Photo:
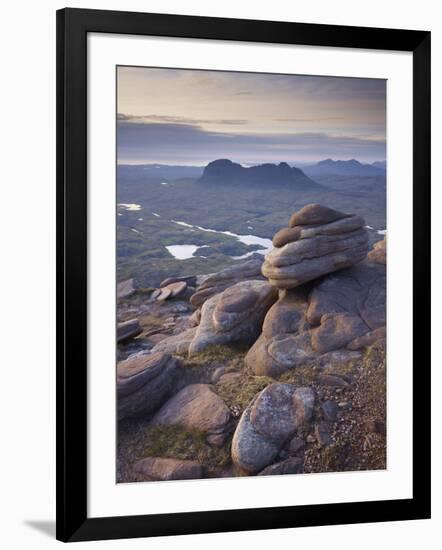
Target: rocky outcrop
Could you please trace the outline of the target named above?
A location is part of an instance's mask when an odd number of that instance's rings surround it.
[[[306,206],[292,216],[289,223],[289,227],[278,232],[274,237],[273,242],[276,247],[266,255],[262,270],[263,275],[269,279],[270,283],[281,289],[293,288],[324,275],[353,265],[364,259],[368,250],[368,234],[364,228],[365,222],[360,216],[348,215],[329,208],[314,204]]]
[[[177,382],[182,364],[180,360],[167,354],[157,353],[153,354],[138,354],[118,363],[117,368],[117,394],[118,416],[120,420],[126,417],[141,414],[150,414],[159,408],[173,393]]]
[[[206,301],[201,309],[201,319],[189,348],[189,354],[200,352],[208,346],[215,344],[227,344],[239,342],[253,343],[260,334],[264,318],[268,310],[277,298],[277,293],[274,287],[264,281],[256,280],[239,282]]]
[[[193,384],[184,388],[163,405],[161,409],[156,413],[151,422],[152,426],[166,426],[177,425],[186,430],[196,430],[205,434],[208,443],[219,446],[223,444],[232,429],[232,418],[229,410],[222,399],[215,393],[210,385],[204,384]]]
[[[277,376],[286,370],[312,362],[323,364],[333,360],[332,354],[339,353],[339,361],[353,358],[353,354],[378,340],[385,338],[386,308],[386,271],[384,266],[366,260],[356,266],[327,276],[312,287],[302,287],[280,292],[280,298],[269,310],[264,321],[262,334],[249,351],[245,361],[256,374],[261,375]]]
[[[240,263],[222,270],[206,277],[198,287],[196,292],[190,297],[190,303],[196,307],[201,307],[206,300],[238,282],[242,282],[248,280],[253,280],[264,279],[261,273],[262,259],[252,259],[245,262]]]
[[[199,181],[206,184],[229,185],[267,185],[271,182],[273,186],[283,186],[289,188],[315,190],[322,189],[323,187],[310,179],[298,168],[289,166],[285,161],[278,164],[269,163],[248,167],[244,167],[227,159],[219,159],[209,163],[206,167]]]
[[[204,477],[204,469],[202,465],[197,462],[188,460],[182,460],[171,458],[148,457],[136,462],[133,467],[134,471],[146,481],[164,481],[171,480],[198,479]]]
[[[131,319],[117,324],[117,342],[120,343],[125,342],[139,335],[142,331],[140,324],[138,319]]]
[[[368,259],[373,262],[381,264],[386,265],[386,251],[387,237],[385,236],[382,240],[375,243],[372,250],[368,254]]]
[[[298,388],[290,384],[275,383],[268,386],[256,396],[243,413],[232,440],[232,459],[235,465],[250,473],[257,473],[273,462],[284,445],[299,431],[305,429],[312,417],[315,398],[313,391],[309,388]]]

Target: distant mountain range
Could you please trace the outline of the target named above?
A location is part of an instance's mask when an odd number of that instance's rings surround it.
[[[313,165],[304,167],[303,170],[308,176],[326,175],[355,176],[368,176],[385,175],[386,171],[386,161],[381,161],[375,162],[371,164],[363,164],[354,159],[346,161],[339,160],[335,161],[331,159],[326,159]]]
[[[129,165],[118,165],[117,172],[119,181],[131,182],[142,181],[174,181],[184,179],[199,179],[202,183],[243,184],[274,184],[291,186],[296,185],[298,189],[307,188],[323,188],[324,181],[321,177],[330,176],[350,177],[357,176],[363,177],[372,176],[379,176],[384,178],[386,173],[386,161],[380,161],[369,164],[364,164],[354,159],[346,161],[327,159],[312,165],[304,165],[301,169],[283,162],[276,164],[269,163],[253,166],[244,166],[227,159],[219,159],[209,163],[205,168],[201,166],[192,166],[157,164]]]
[[[272,164],[268,163],[255,166],[245,167],[239,164],[226,159],[218,159],[208,164],[205,168],[199,182],[207,184],[250,184],[254,185],[267,184],[288,186],[300,189],[304,188],[307,189],[321,188],[324,187],[310,179],[301,169],[295,167],[291,167],[286,163]]]

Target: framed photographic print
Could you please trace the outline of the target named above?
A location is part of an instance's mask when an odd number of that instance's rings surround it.
[[[429,518],[430,507],[430,32],[72,9],[57,12],[57,350],[57,539],[71,541]]]

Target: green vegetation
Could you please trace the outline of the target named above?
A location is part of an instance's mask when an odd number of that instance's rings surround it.
[[[253,376],[247,373],[241,372],[239,377],[230,380],[228,379],[219,381],[216,386],[216,391],[224,401],[230,408],[236,408],[239,414],[244,410],[255,396],[258,393],[275,380],[265,376]]]
[[[313,364],[309,363],[289,370],[284,373],[279,377],[278,381],[284,383],[289,383],[299,387],[300,386],[310,386],[314,381],[317,375],[321,370],[319,367]]]
[[[225,466],[230,460],[230,450],[228,445],[220,448],[209,445],[206,441],[204,433],[194,430],[190,431],[186,431],[178,426],[159,426],[150,428],[144,432],[141,443],[142,454],[141,458],[149,456],[166,457],[171,457],[181,459],[195,460],[203,464],[214,467],[218,467]]]
[[[187,366],[201,367],[216,366],[214,367],[224,366],[230,371],[242,368],[244,357],[248,350],[247,345],[211,345],[205,348],[204,350],[189,357],[186,354],[182,355]]]
[[[178,426],[163,426],[149,427],[147,421],[131,421],[120,423],[118,434],[118,465],[119,469],[117,474],[119,482],[132,481],[138,481],[131,470],[131,466],[138,460],[148,457],[177,458],[177,459],[197,461],[210,469],[222,468],[231,462],[230,453],[230,440],[222,448],[209,445],[206,441],[205,434],[195,430],[187,431]]]

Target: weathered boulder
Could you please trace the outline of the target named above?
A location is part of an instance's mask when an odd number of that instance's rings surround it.
[[[171,284],[179,282],[184,282],[189,286],[195,286],[197,282],[197,277],[195,276],[177,276],[175,277],[169,277],[164,280],[160,283],[160,288],[166,287],[170,285]]]
[[[274,238],[275,248],[266,255],[262,270],[263,275],[275,286],[282,289],[293,288],[324,275],[350,266],[364,259],[368,250],[368,235],[364,227],[365,221],[358,216],[345,214],[319,205],[312,204],[306,206],[292,216],[289,223],[290,227],[279,231]]]
[[[160,289],[160,293],[157,297],[156,299],[158,302],[162,302],[166,300],[172,296],[172,291],[170,288],[166,287],[162,289]]]
[[[208,346],[215,344],[226,344],[238,342],[253,343],[261,331],[264,318],[269,308],[277,298],[277,293],[274,287],[264,281],[258,280],[252,280],[238,283],[228,288],[221,293],[214,296],[205,302],[201,311],[201,318],[194,337],[189,347],[189,354],[200,352]]]
[[[159,301],[160,297],[166,293],[168,295],[167,298],[174,298],[179,296],[183,294],[185,291],[187,287],[187,283],[184,281],[176,281],[170,283],[166,286],[162,286],[162,293],[158,299]],[[170,290],[170,294],[167,293],[169,293]]]
[[[132,319],[117,324],[117,342],[120,343],[124,342],[139,335],[142,331],[140,324],[138,319]]]
[[[184,281],[176,281],[178,282],[171,283],[164,288],[170,289],[172,293],[172,297],[177,297],[181,295],[186,289],[188,284]]]
[[[232,440],[232,460],[240,468],[250,473],[256,473],[272,463],[286,443],[311,420],[314,402],[314,392],[309,388],[298,388],[290,384],[275,383],[268,386],[255,397],[243,413]]]
[[[289,369],[311,363],[323,366],[335,362],[341,363],[356,358],[361,349],[379,340],[385,339],[386,307],[386,270],[384,265],[365,261],[355,266],[329,275],[309,285],[280,292],[280,298],[269,310],[264,320],[262,334],[250,349],[245,359],[248,366],[258,375],[276,376]]]
[[[252,259],[224,269],[205,278],[202,283],[198,286],[197,291],[190,297],[190,303],[196,307],[201,307],[206,300],[238,282],[242,281],[251,280],[263,279],[261,272],[262,259]]]
[[[134,294],[136,290],[134,286],[134,282],[133,278],[129,279],[121,282],[117,284],[117,299],[123,299],[128,298]]]
[[[117,368],[117,392],[118,414],[119,419],[134,415],[149,414],[158,409],[173,393],[178,379],[182,362],[178,359],[162,353],[144,354],[140,353],[118,363]]]
[[[367,257],[370,261],[381,264],[386,265],[386,241],[387,237],[385,235],[384,239],[383,239],[375,243],[372,250],[368,253]]]
[[[163,425],[167,426],[177,425],[187,430],[195,430],[205,433],[208,443],[221,446],[232,430],[232,419],[231,414],[224,402],[213,390],[212,386],[205,384],[193,384],[185,387],[164,404],[152,419],[151,425],[156,426]]]
[[[194,327],[174,335],[168,336],[164,338],[152,348],[152,353],[156,353],[159,352],[172,354],[177,353],[181,353],[185,354],[188,350],[191,343],[195,336],[196,331],[196,327]]]
[[[197,462],[188,460],[182,460],[171,458],[148,457],[136,462],[133,467],[134,472],[142,476],[147,481],[161,481],[172,480],[195,479],[199,479],[204,477],[204,469],[202,465]]]

